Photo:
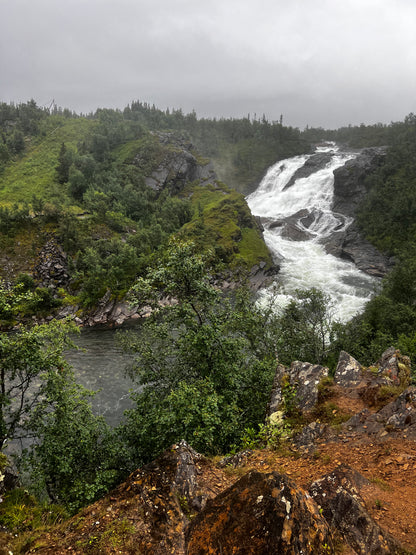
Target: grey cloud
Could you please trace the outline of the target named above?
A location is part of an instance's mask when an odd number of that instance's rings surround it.
[[[122,107],[135,98],[145,100],[162,107],[181,107],[185,112],[194,108],[200,116],[234,117],[257,113],[275,121],[283,113],[286,123],[302,127],[307,124],[331,127],[354,123],[398,120],[414,109],[416,53],[416,36],[413,29],[416,13],[416,4],[408,0],[290,0],[227,0],[66,0],[0,0],[0,99],[20,101],[33,97],[39,104],[55,99],[58,104],[78,111],[87,112],[101,106]]]

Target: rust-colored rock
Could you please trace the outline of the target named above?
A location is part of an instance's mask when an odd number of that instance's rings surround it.
[[[312,499],[288,477],[275,472],[267,474],[252,472],[243,477],[235,484],[214,499],[209,501],[204,510],[195,517],[187,531],[187,555],[216,555],[220,553],[224,555],[267,555],[272,553],[287,554],[310,554],[333,553],[332,541],[328,525],[319,513],[318,507]]]
[[[330,474],[312,484],[310,491],[313,498],[320,506],[324,516],[330,525],[339,531],[349,545],[353,548],[355,553],[362,555],[372,554],[376,555],[402,553],[401,547],[395,539],[381,528],[369,514],[359,493],[360,488],[369,483],[361,474],[351,468],[341,465]]]

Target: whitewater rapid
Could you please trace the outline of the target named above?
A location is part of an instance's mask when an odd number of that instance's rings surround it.
[[[278,286],[277,305],[285,306],[293,297],[297,289],[305,290],[313,287],[321,290],[330,296],[334,320],[345,322],[364,309],[365,305],[374,293],[377,283],[376,279],[360,271],[354,264],[326,253],[322,242],[335,231],[342,231],[352,223],[352,218],[348,218],[331,210],[334,191],[334,170],[356,156],[351,153],[341,152],[335,144],[329,144],[318,148],[315,153],[328,154],[328,162],[321,168],[316,170],[307,177],[300,177],[288,186],[293,176],[314,155],[303,155],[279,161],[269,169],[256,191],[247,197],[248,204],[253,214],[260,217],[264,228],[264,239],[275,260],[281,267],[274,287],[263,290],[262,295],[267,299]]]

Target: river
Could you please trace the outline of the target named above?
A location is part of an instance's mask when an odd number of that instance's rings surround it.
[[[253,214],[261,218],[264,228],[264,239],[274,258],[281,268],[275,283],[278,287],[277,303],[283,306],[291,300],[297,288],[303,290],[313,287],[320,289],[330,296],[333,306],[334,319],[344,323],[361,311],[373,294],[377,283],[376,279],[358,270],[354,264],[326,253],[322,242],[335,231],[343,231],[353,220],[331,210],[334,187],[334,178],[333,171],[356,156],[350,152],[342,152],[334,143],[317,148],[316,153],[327,154],[329,159],[325,165],[317,169],[307,177],[296,179],[292,185],[288,187],[292,177],[313,155],[304,155],[280,161],[270,168],[256,190],[246,199]],[[263,297],[271,294],[272,287],[262,292]]]
[[[78,346],[80,350],[71,350],[66,354],[66,358],[73,367],[76,375],[77,382],[89,389],[97,392],[91,401],[95,413],[103,416],[110,425],[114,426],[120,423],[124,411],[132,407],[129,392],[138,388],[126,375],[125,368],[132,361],[132,356],[124,352],[119,344],[115,330],[105,329],[86,329],[72,339]]]

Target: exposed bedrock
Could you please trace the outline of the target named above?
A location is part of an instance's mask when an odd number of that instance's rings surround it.
[[[375,147],[362,150],[355,159],[347,161],[345,165],[334,171],[334,196],[332,206],[332,210],[346,216],[355,218],[357,210],[367,193],[365,182],[367,177],[382,165],[387,149],[383,147]],[[370,243],[363,237],[356,223],[354,221],[346,230],[335,232],[324,241],[326,251],[335,256],[349,260],[355,264],[359,269],[371,275],[382,277],[388,271],[392,264],[390,260],[382,254]]]
[[[284,188],[284,191],[291,187],[298,179],[305,178],[322,169],[330,162],[333,155],[333,152],[327,152],[325,153],[320,153],[312,155],[308,160],[306,160],[305,164],[296,171],[291,178]]]

